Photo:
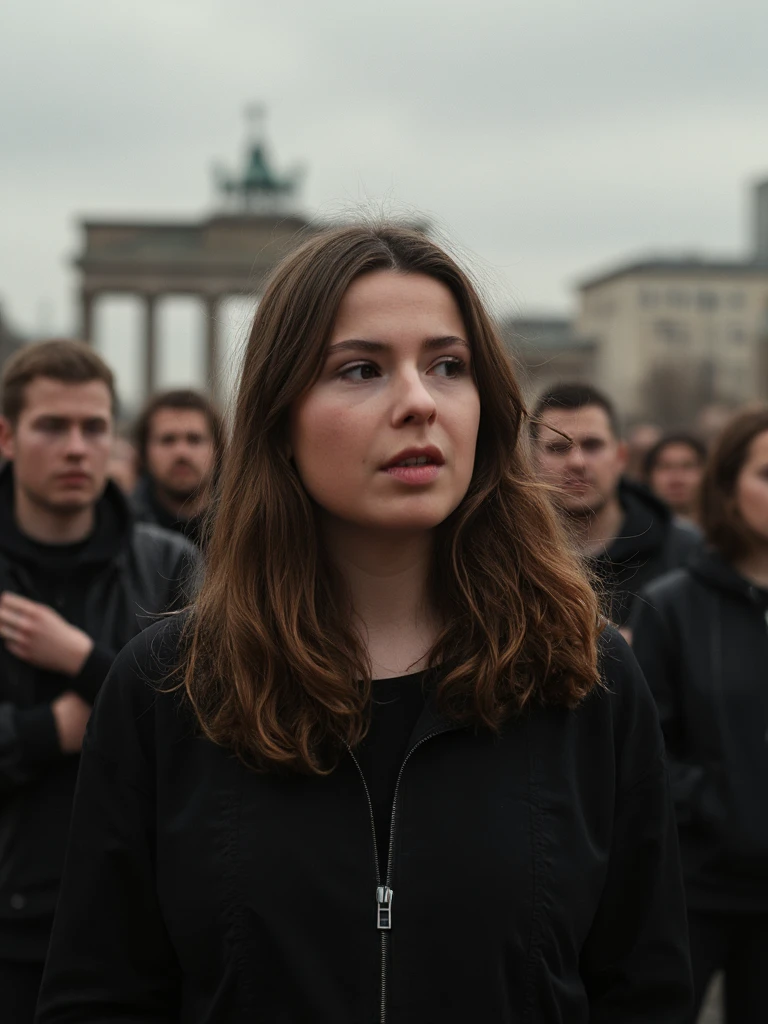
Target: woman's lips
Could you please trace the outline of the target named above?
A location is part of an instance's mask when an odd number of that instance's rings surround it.
[[[426,464],[406,466],[400,465],[387,467],[384,471],[391,476],[404,483],[414,485],[421,485],[430,483],[436,479],[439,474],[442,467],[434,463],[426,463]]]

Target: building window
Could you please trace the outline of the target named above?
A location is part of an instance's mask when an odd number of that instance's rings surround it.
[[[666,300],[668,305],[675,308],[680,308],[687,307],[689,301],[689,297],[687,292],[681,289],[669,289],[666,294]]]
[[[680,348],[685,346],[688,341],[688,335],[683,326],[673,320],[660,320],[655,322],[654,327],[654,331],[657,339],[666,345],[673,348]]]
[[[734,325],[729,329],[728,336],[728,342],[738,346],[744,345],[747,339],[747,335],[745,329],[739,325]]]
[[[701,290],[697,296],[698,305],[701,310],[712,311],[716,309],[718,305],[718,297],[714,292]]]
[[[743,398],[748,390],[752,374],[749,369],[742,367],[729,367],[726,372],[726,378],[727,384],[734,393],[734,397]]]

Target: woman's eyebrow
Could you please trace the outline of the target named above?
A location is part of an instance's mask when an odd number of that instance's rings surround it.
[[[392,345],[380,341],[365,339],[350,339],[335,343],[329,346],[327,354],[331,355],[335,353],[354,350],[375,353],[390,350]],[[425,339],[421,346],[426,351],[447,347],[451,345],[461,345],[469,349],[469,342],[457,336],[442,336]]]

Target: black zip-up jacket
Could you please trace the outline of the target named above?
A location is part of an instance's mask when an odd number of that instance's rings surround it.
[[[35,543],[24,536],[14,522],[12,466],[8,465],[0,473],[0,592],[9,591],[53,606],[66,620],[83,629],[96,644],[77,679],[41,670],[10,655],[0,641],[0,959],[44,961],[63,865],[79,756],[61,753],[51,703],[65,691],[74,690],[91,704],[118,651],[158,614],[183,603],[198,556],[190,544],[179,536],[155,527],[134,524],[120,489],[110,483],[97,506],[95,531],[84,544],[65,549]]]
[[[150,627],[120,655],[99,697],[84,747],[67,864],[38,1011],[38,1024],[304,1024],[468,1024],[566,1024],[680,1024],[687,1019],[690,986],[684,903],[673,814],[655,706],[630,651],[612,629],[602,641],[606,690],[596,690],[578,709],[536,709],[510,722],[500,737],[457,727],[440,716],[430,696],[410,738],[394,802],[390,863],[386,877],[379,877],[366,784],[351,754],[327,777],[254,773],[223,749],[200,737],[179,693],[157,692],[177,656],[178,623]]]
[[[768,593],[750,584],[713,551],[701,551],[687,568],[658,580],[642,593],[633,615],[633,646],[656,700],[666,740],[673,794],[677,811],[688,902],[694,909],[768,914],[768,623]]]
[[[609,607],[608,614],[611,621],[620,626],[627,625],[634,600],[639,591],[657,577],[685,565],[692,553],[700,545],[700,534],[695,527],[675,519],[668,507],[644,487],[629,480],[622,480],[619,487],[619,499],[625,515],[619,535],[602,554],[590,560],[593,568],[604,586]]]

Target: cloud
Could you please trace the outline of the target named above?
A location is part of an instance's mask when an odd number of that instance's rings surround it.
[[[502,295],[517,306],[568,308],[570,281],[613,259],[651,248],[737,250],[746,240],[745,182],[768,169],[766,134],[768,8],[762,0],[736,0],[727,6],[707,0],[672,0],[629,7],[604,0],[553,0],[512,4],[498,0],[391,0],[385,6],[340,0],[263,4],[235,0],[139,0],[119,6],[81,0],[76,5],[27,0],[5,11],[0,35],[3,221],[0,243],[0,297],[24,327],[35,327],[42,298],[52,297],[58,323],[71,323],[73,275],[66,261],[77,248],[76,218],[85,214],[197,215],[212,207],[211,165],[236,162],[243,144],[242,109],[252,99],[264,100],[270,109],[269,134],[278,164],[307,163],[306,206],[322,215],[360,203],[426,211],[473,254]]]

